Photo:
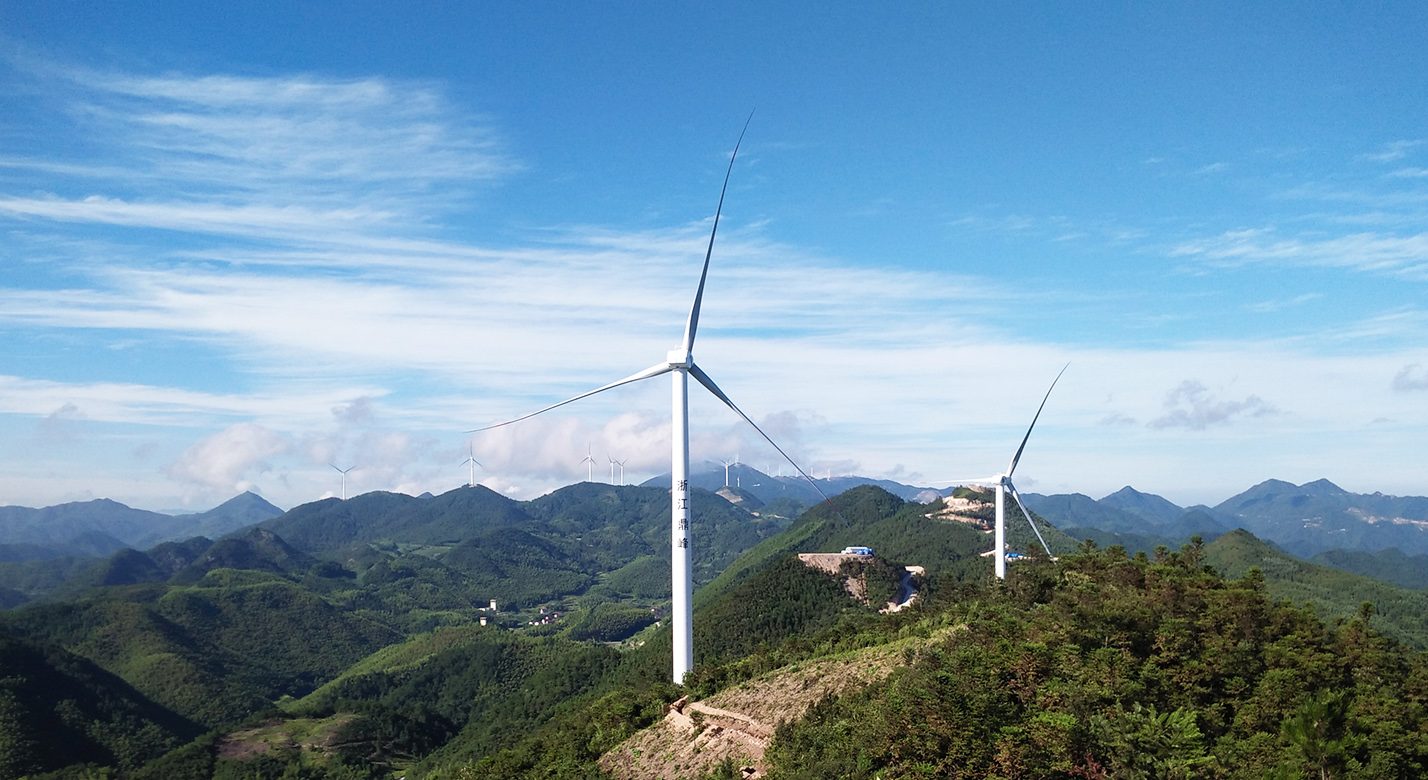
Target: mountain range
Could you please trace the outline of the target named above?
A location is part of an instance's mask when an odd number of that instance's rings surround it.
[[[1180,507],[1163,498],[1126,487],[1099,500],[1080,494],[1024,495],[1028,508],[1072,535],[1088,531],[1116,534],[1128,539],[1146,538],[1179,541],[1196,534],[1210,539],[1236,528],[1243,528],[1293,554],[1307,558],[1334,550],[1374,553],[1395,549],[1407,556],[1428,555],[1428,498],[1351,493],[1324,479],[1298,485],[1278,480],[1267,480],[1214,506]]]
[[[474,486],[422,498],[384,492],[313,502],[231,532],[118,550],[105,558],[0,563],[55,584],[23,606],[0,613],[0,660],[15,664],[0,684],[0,779],[70,766],[65,778],[85,776],[81,761],[137,778],[307,777],[312,778],[579,777],[639,731],[671,719],[669,706],[682,696],[715,701],[724,718],[659,751],[630,746],[627,755],[715,756],[687,776],[721,777],[715,743],[745,717],[763,717],[774,763],[840,742],[831,736],[801,737],[866,689],[869,702],[917,701],[953,719],[965,707],[1007,694],[1006,672],[1027,692],[1054,680],[1047,707],[1074,699],[1098,708],[1146,703],[1150,720],[1195,706],[1221,740],[1276,734],[1302,703],[1306,671],[1333,662],[1403,680],[1398,646],[1364,633],[1369,625],[1411,648],[1428,648],[1428,595],[1299,559],[1241,529],[1217,507],[1184,507],[1128,488],[1098,501],[1082,496],[1027,496],[1058,564],[1047,560],[1016,510],[1007,530],[1013,548],[1033,553],[1014,564],[1005,587],[990,582],[989,537],[981,527],[873,485],[856,486],[796,514],[777,507],[798,503],[782,494],[760,505],[761,474],[724,489],[721,467],[715,492],[696,488],[696,671],[681,688],[669,684],[669,489],[583,482],[525,502]],[[1083,544],[1090,522],[1120,528],[1121,537],[1219,528],[1213,543],[1156,545],[1141,555]],[[860,763],[916,749],[921,707],[840,721],[867,724],[905,715],[915,719],[885,735],[880,752],[795,776],[851,775]],[[965,691],[881,696],[876,678],[896,670],[887,680],[967,681]],[[825,572],[804,565],[794,553],[834,552],[869,545],[878,555]],[[1110,731],[1094,731],[1062,757],[1073,762],[1121,755]],[[1011,697],[972,719],[997,740],[1020,709]],[[905,565],[917,565],[918,606],[892,615],[877,612],[911,577]],[[1065,713],[1015,733],[1054,734],[1044,746],[1073,745],[1057,729],[1075,720]],[[997,650],[1025,629],[1025,648],[988,666],[970,654]],[[1251,507],[1294,505],[1279,488],[1237,498]],[[1339,552],[1340,565],[1372,568],[1384,553]],[[1098,678],[1096,670],[1134,658],[1149,665]],[[1276,745],[1256,743],[1243,755],[1276,756]],[[1216,713],[1259,712],[1249,725]],[[1395,551],[1397,564],[1413,567],[1424,558]],[[84,735],[72,756],[54,747]],[[1134,679],[1102,702],[1104,686]],[[1346,501],[1320,483],[1307,491]],[[759,716],[776,699],[795,703]]]
[[[252,492],[245,492],[206,512],[180,515],[170,515],[138,509],[107,499],[67,503],[38,509],[16,506],[0,506],[0,561],[23,561],[67,557],[99,557],[109,555],[123,548],[144,549],[165,541],[181,540],[196,536],[219,537],[253,524],[283,514],[282,510]]]
[[[1210,540],[1234,528],[1244,528],[1294,554],[1306,558],[1336,550],[1372,553],[1395,549],[1407,556],[1428,555],[1428,498],[1351,493],[1324,479],[1297,485],[1275,479],[1260,483],[1214,506],[1181,507],[1162,497],[1126,487],[1098,500],[1082,494],[1023,494],[1027,507],[1070,535],[1138,549],[1152,549],[1161,543],[1173,546],[1196,534]],[[207,512],[174,516],[134,509],[107,499],[57,505],[44,508],[0,507],[0,562],[108,556],[122,548],[146,549],[164,541],[181,541],[198,535],[213,539],[285,514],[254,493],[244,493]],[[727,469],[728,498],[759,515],[790,517],[824,499],[803,477],[767,474],[737,462]],[[451,509],[444,501],[423,507],[398,494],[372,493],[389,505],[371,520],[398,541],[407,532],[426,538],[428,530],[445,527],[448,537],[464,527],[452,524]],[[299,506],[274,529],[282,536],[319,533],[354,541],[365,538],[335,498]],[[861,485],[875,485],[902,499],[927,502],[952,490],[853,476],[814,479],[829,497]],[[706,463],[691,474],[691,486],[714,492],[725,488],[726,470],[719,464]],[[516,503],[505,498],[480,511],[510,512]],[[642,482],[642,487],[667,488],[668,474]],[[298,532],[293,525],[306,523],[311,529]],[[290,540],[301,548],[307,535]],[[402,518],[396,526],[386,524],[395,517]],[[507,522],[525,517],[518,511]]]

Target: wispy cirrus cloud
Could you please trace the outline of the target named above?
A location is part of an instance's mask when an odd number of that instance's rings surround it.
[[[489,124],[452,106],[435,86],[383,78],[327,79],[314,76],[251,77],[173,74],[146,76],[47,66],[48,97],[84,129],[84,143],[32,151],[12,150],[0,163],[18,177],[30,172],[41,177],[47,194],[4,198],[0,210],[13,216],[217,233],[293,236],[322,230],[355,231],[374,225],[417,227],[465,202],[474,184],[499,179],[520,168]]]
[[[71,111],[106,130],[134,167],[223,191],[261,191],[271,195],[280,185],[292,200],[351,193],[355,184],[383,194],[429,192],[437,183],[497,179],[519,167],[502,149],[496,133],[477,118],[455,108],[434,85],[374,77],[344,80],[305,75],[266,77],[171,74],[154,77],[71,69],[59,71],[73,85]]]
[[[1170,256],[1192,258],[1222,266],[1230,266],[1254,263],[1345,268],[1359,271],[1389,273],[1419,280],[1428,279],[1428,233],[1403,235],[1363,232],[1331,237],[1314,236],[1280,237],[1274,227],[1227,231],[1217,236],[1180,243],[1171,249]]]
[[[1408,140],[1398,140],[1385,144],[1380,151],[1361,155],[1360,159],[1367,161],[1385,163],[1400,160],[1407,156],[1409,152],[1428,142],[1422,139],[1410,139]]]

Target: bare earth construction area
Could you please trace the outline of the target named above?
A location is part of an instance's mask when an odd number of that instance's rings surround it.
[[[767,770],[763,755],[779,723],[798,719],[814,704],[826,696],[840,694],[877,682],[905,663],[903,653],[946,637],[956,628],[946,628],[927,638],[907,639],[885,645],[805,662],[732,688],[701,702],[676,701],[664,719],[634,736],[599,759],[600,766],[620,780],[670,780],[698,777],[728,759],[745,768],[744,777],[759,778]]]

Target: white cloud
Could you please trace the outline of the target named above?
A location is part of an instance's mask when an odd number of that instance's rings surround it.
[[[375,405],[372,398],[367,396],[362,396],[342,405],[332,407],[332,413],[335,419],[340,423],[348,425],[370,425],[376,421],[377,414]]]
[[[1396,374],[1391,384],[1393,390],[1400,392],[1408,392],[1428,390],[1428,371],[1425,371],[1421,365],[1414,363],[1406,366]]]
[[[88,418],[74,402],[66,402],[58,408],[43,418],[39,423],[37,431],[41,442],[49,444],[73,442],[77,437],[78,433],[77,422]]]
[[[211,490],[224,490],[237,493],[252,489],[254,484],[249,477],[255,472],[261,473],[270,470],[269,459],[287,452],[291,445],[278,433],[253,423],[239,423],[196,443],[181,455],[167,470],[172,478]]]
[[[1157,429],[1176,428],[1186,428],[1192,430],[1203,430],[1211,426],[1227,423],[1238,417],[1262,417],[1279,413],[1274,406],[1255,395],[1250,395],[1241,401],[1219,400],[1200,381],[1187,379],[1167,394],[1164,404],[1166,410],[1163,415],[1150,421],[1148,427]]]

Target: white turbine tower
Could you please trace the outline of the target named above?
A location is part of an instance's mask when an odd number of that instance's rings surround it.
[[[346,500],[345,482],[347,473],[355,468],[355,465],[346,469],[339,468],[334,464],[330,464],[333,468],[341,473],[342,477],[342,500]]]
[[[619,467],[619,480],[618,484],[621,486],[625,486],[625,465],[629,459],[625,460],[617,460],[613,462]]]
[[[616,460],[607,453],[607,457],[610,467],[610,484],[615,485],[615,479],[616,467],[618,463]]]
[[[682,684],[686,673],[693,667],[691,533],[688,475],[689,465],[688,380],[691,376],[747,423],[827,499],[826,495],[781,448],[748,417],[733,402],[695,362],[692,355],[706,280],[725,193],[743,135],[742,131],[727,169],[697,289],[680,346],[668,353],[665,360],[627,377],[520,417],[473,431],[478,432],[511,424],[616,387],[667,373],[672,376],[672,469],[671,524],[673,657],[672,674],[674,683]]]
[[[1052,553],[1019,496],[1012,481],[1012,476],[1037,421],[1054,387],[1069,366],[1069,362],[1052,382],[1025,435],[1004,473],[976,479],[951,481],[951,484],[991,486],[995,488],[995,527],[994,568],[996,577],[1003,580],[1006,576],[1005,505],[1005,494],[1010,493],[1049,557]]]
[[[730,484],[730,467],[737,464],[737,457],[732,461],[720,461],[724,468],[725,481],[724,486],[729,488]]]
[[[587,446],[587,456],[579,463],[584,464],[588,463],[587,472],[588,470],[587,482],[593,482],[593,466],[595,462],[591,453],[589,445]]]
[[[474,458],[474,445],[469,445],[469,454],[468,458],[462,462],[462,465],[470,464],[470,481],[468,484],[469,487],[474,487],[476,483],[474,475],[474,470],[476,466],[484,466]]]

